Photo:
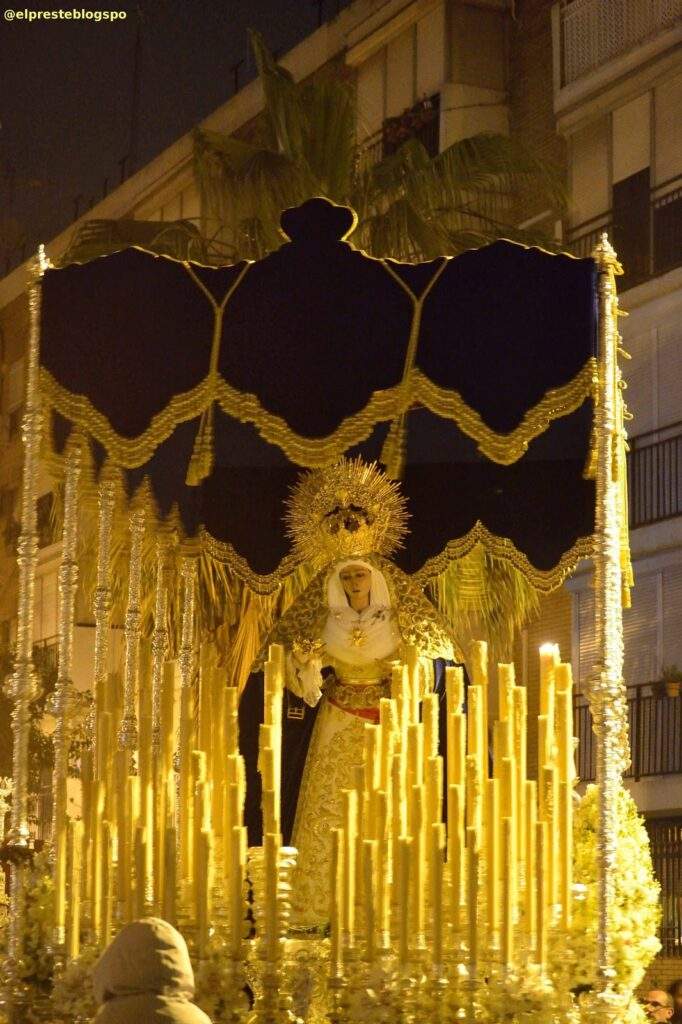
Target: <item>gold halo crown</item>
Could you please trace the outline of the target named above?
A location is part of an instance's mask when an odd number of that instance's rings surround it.
[[[304,561],[323,564],[349,557],[359,557],[373,553],[387,556],[401,546],[408,516],[405,498],[401,495],[397,484],[386,477],[376,463],[367,464],[359,457],[352,459],[342,457],[337,463],[325,469],[305,473],[295,486],[287,503],[287,533],[293,541],[295,551]]]

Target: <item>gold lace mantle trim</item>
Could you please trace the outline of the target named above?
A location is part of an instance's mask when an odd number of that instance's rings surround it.
[[[364,409],[345,420],[326,438],[308,438],[293,431],[283,418],[267,411],[255,395],[239,391],[222,378],[210,374],[193,389],[174,396],[163,410],[155,414],[146,430],[134,438],[127,438],[117,432],[86,396],[75,394],[64,388],[44,366],[40,372],[40,386],[47,405],[102,444],[112,462],[126,469],[138,468],[150,460],[157,447],[170,436],[179,424],[203,416],[215,400],[224,413],[243,423],[252,423],[266,442],[276,445],[295,464],[309,469],[322,468],[336,460],[350,448],[367,439],[376,425],[402,416],[414,406],[421,405],[439,417],[455,422],[460,430],[475,441],[481,454],[497,463],[509,466],[523,456],[531,442],[544,431],[553,420],[570,414],[595,393],[596,361],[591,357],[572,380],[558,388],[550,389],[534,407],[526,412],[520,424],[508,434],[496,433],[456,392],[435,384],[416,367],[411,370],[407,381],[385,390],[374,392]]]

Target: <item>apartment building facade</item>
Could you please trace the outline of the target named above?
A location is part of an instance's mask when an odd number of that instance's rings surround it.
[[[344,66],[357,84],[359,160],[374,162],[392,151],[406,133],[416,135],[433,155],[457,140],[481,131],[514,132],[537,153],[564,165],[571,198],[565,218],[541,207],[532,193],[521,198],[519,224],[541,226],[577,255],[588,255],[602,230],[607,230],[627,270],[620,282],[623,344],[631,359],[624,363],[631,420],[629,468],[631,536],[636,584],[625,618],[626,662],[634,763],[627,782],[649,820],[657,868],[664,882],[664,958],[656,968],[663,982],[682,964],[682,843],[682,698],[661,697],[653,684],[664,666],[682,661],[682,303],[682,0],[406,0],[358,0],[281,59],[298,80],[334,62]],[[192,168],[192,140],[188,134],[130,178],[46,247],[57,261],[76,237],[94,247],[123,240],[179,246],[178,253],[221,263],[226,253],[212,243],[220,227],[205,221]],[[25,264],[0,279],[0,315],[2,378],[0,500],[0,644],[12,641],[16,575],[14,555],[21,461],[20,427],[27,320]],[[537,689],[537,647],[552,639],[573,662],[578,692],[583,689],[594,658],[593,603],[588,567],[543,602],[541,618],[525,630],[517,649],[532,705]],[[47,479],[41,509],[40,576],[36,593],[36,641],[49,652],[56,638],[58,544],[52,543]],[[263,105],[259,83],[253,81],[205,120],[203,128],[246,135]],[[84,607],[77,637],[76,684],[88,687],[91,664],[91,612]],[[585,700],[578,695],[579,771],[585,781],[593,775],[590,722]]]

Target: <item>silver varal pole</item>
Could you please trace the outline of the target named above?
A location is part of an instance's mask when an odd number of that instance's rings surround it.
[[[92,749],[93,765],[97,779],[101,777],[102,767],[99,763],[101,739],[97,734],[99,705],[103,702],[108,670],[110,629],[112,602],[111,577],[111,544],[116,497],[117,477],[109,466],[105,466],[102,471],[98,488],[98,533],[97,578],[93,602],[93,611],[95,622],[95,638],[93,684],[93,700],[87,728],[87,739]]]
[[[609,992],[615,975],[612,944],[618,822],[617,809],[622,776],[629,757],[626,696],[623,675],[621,541],[621,515],[619,468],[622,464],[617,447],[625,442],[621,432],[619,373],[617,362],[618,338],[615,274],[622,272],[608,237],[604,233],[593,253],[599,271],[599,389],[596,415],[597,437],[597,480],[594,570],[596,640],[600,659],[591,681],[589,699],[597,738],[598,828],[598,971],[604,992]],[[602,1012],[610,1012],[603,1003]]]
[[[72,671],[76,592],[78,581],[77,547],[78,533],[78,483],[81,470],[82,447],[78,439],[69,440],[65,461],[64,512],[61,561],[59,570],[58,675],[53,703],[56,725],[53,738],[54,748],[52,838],[55,874],[56,916],[55,941],[60,946],[65,940],[66,842],[67,822],[67,791],[68,757],[73,709],[73,694]]]
[[[141,507],[131,511],[129,523],[131,538],[129,569],[128,603],[124,626],[125,648],[124,675],[124,700],[123,715],[118,737],[120,749],[129,751],[131,758],[139,743],[136,706],[139,669],[141,630],[141,594],[143,537],[145,528],[145,511]]]
[[[22,424],[24,448],[21,513],[21,531],[18,543],[18,595],[16,657],[12,685],[13,779],[11,825],[7,843],[15,852],[11,877],[8,952],[10,961],[15,963],[22,957],[25,911],[25,882],[24,855],[28,853],[29,841],[28,810],[29,706],[37,691],[36,678],[32,658],[35,577],[38,549],[36,499],[42,424],[42,415],[39,388],[39,348],[41,301],[41,279],[49,265],[44,249],[41,245],[34,262],[29,297],[29,313],[30,317],[25,411]]]

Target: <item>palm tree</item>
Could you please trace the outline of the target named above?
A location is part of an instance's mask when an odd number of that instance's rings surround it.
[[[319,194],[356,210],[359,223],[351,239],[355,246],[375,256],[414,260],[450,255],[505,237],[526,243],[549,244],[545,237],[520,231],[513,223],[518,198],[531,188],[554,210],[564,205],[564,194],[558,172],[528,151],[518,140],[500,134],[480,134],[458,141],[432,159],[417,138],[408,139],[395,153],[368,167],[356,145],[357,114],[354,85],[336,70],[297,84],[288,72],[276,63],[259,33],[251,32],[251,42],[264,92],[265,106],[252,142],[198,129],[195,133],[195,170],[207,223],[221,225],[222,241],[232,249],[236,258],[257,259],[281,245],[280,212]]]

